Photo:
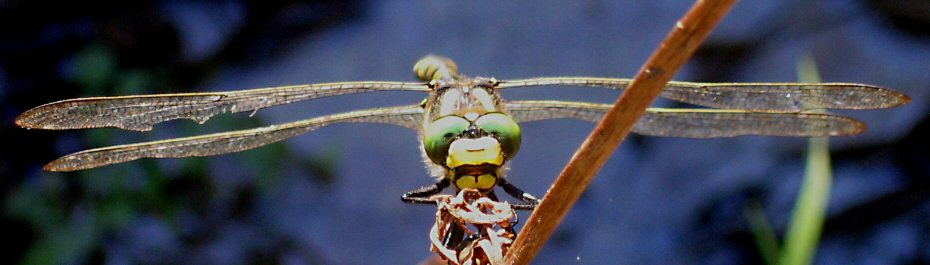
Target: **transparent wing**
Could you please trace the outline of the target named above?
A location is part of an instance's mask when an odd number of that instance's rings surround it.
[[[71,129],[113,127],[129,130],[144,131],[151,130],[153,125],[165,121],[176,119],[189,119],[202,123],[215,114],[254,111],[262,108],[316,98],[374,91],[396,90],[405,91],[430,91],[429,87],[422,83],[382,82],[340,82],[263,88],[239,91],[145,95],[110,97],[101,97],[70,99],[46,104],[27,111],[16,118],[16,123],[23,128],[52,129]]]
[[[668,83],[661,96],[665,98],[686,103],[720,109],[739,109],[760,112],[800,112],[813,109],[873,109],[894,107],[910,102],[910,98],[904,94],[885,88],[870,85],[847,83],[701,83],[672,81]],[[498,88],[506,88],[556,85],[598,87],[622,90],[628,86],[632,79],[582,77],[544,77],[528,79],[501,81]]]
[[[650,108],[634,127],[633,132],[645,135],[671,137],[704,138],[729,137],[744,135],[789,136],[811,137],[816,136],[842,136],[859,134],[865,130],[865,124],[852,118],[828,114],[801,113],[750,112],[739,110],[692,109],[672,109]],[[572,118],[595,122],[599,121],[612,105],[562,101],[515,101],[506,104],[515,121],[522,122],[561,118]]]
[[[43,169],[50,171],[72,171],[92,168],[144,158],[174,158],[200,156],[209,156],[237,152],[255,148],[308,132],[327,125],[338,123],[379,123],[396,125],[417,130],[421,122],[423,110],[419,105],[363,110],[337,114],[288,123],[245,130],[204,135],[132,144],[113,146],[82,151],[67,155],[49,163]]]

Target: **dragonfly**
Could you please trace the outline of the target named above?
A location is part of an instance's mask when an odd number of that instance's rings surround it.
[[[521,123],[569,117],[597,123],[611,106],[606,104],[555,100],[507,101],[501,97],[501,90],[545,86],[590,87],[624,90],[630,83],[631,79],[588,77],[544,77],[508,80],[461,75],[452,59],[429,54],[413,66],[419,82],[362,81],[296,85],[223,92],[180,93],[68,99],[39,106],[25,112],[14,120],[22,128],[55,130],[111,127],[136,131],[149,131],[155,124],[176,119],[188,119],[201,123],[218,114],[257,111],[263,108],[330,96],[383,91],[411,91],[428,94],[419,104],[352,111],[251,129],[91,149],[66,155],[43,166],[46,171],[72,171],[88,169],[145,158],[175,158],[219,155],[257,148],[334,124],[347,123],[377,123],[405,127],[418,132],[421,154],[435,182],[401,195],[404,202],[436,204],[429,197],[452,185],[456,190],[475,189],[496,200],[493,189],[499,187],[523,203],[512,205],[518,209],[532,209],[540,200],[513,185],[504,175],[507,164],[517,153],[521,144]],[[635,125],[632,132],[643,135],[669,137],[708,138],[750,135],[802,137],[857,135],[865,130],[866,124],[853,118],[810,110],[825,109],[878,109],[899,106],[910,102],[909,97],[893,90],[876,86],[850,83],[708,83],[671,81],[660,95],[665,98],[693,105],[701,108],[650,108]]]

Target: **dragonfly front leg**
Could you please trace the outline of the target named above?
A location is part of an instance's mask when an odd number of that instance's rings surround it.
[[[512,207],[519,210],[532,210],[541,202],[536,197],[530,194],[525,192],[512,184],[505,179],[498,179],[497,185],[503,188],[505,192],[513,197],[521,200],[527,204],[513,204]]]
[[[402,195],[401,200],[408,203],[413,203],[430,204],[435,205],[436,201],[431,199],[431,196],[435,195],[439,193],[444,189],[450,185],[450,181],[444,178],[435,184],[424,186],[412,191],[410,191]]]

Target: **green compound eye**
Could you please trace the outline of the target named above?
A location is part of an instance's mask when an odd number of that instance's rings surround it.
[[[470,123],[464,118],[457,116],[444,116],[434,121],[425,129],[424,136],[424,148],[429,158],[435,163],[441,165],[445,164],[450,145],[455,138],[466,130]]]
[[[504,156],[509,159],[515,155],[519,149],[521,144],[521,132],[519,126],[513,118],[505,114],[496,112],[494,113],[488,113],[480,117],[475,121],[475,125],[477,126],[494,137],[500,142]]]

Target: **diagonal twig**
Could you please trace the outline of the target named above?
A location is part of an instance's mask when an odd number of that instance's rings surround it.
[[[566,166],[529,219],[506,257],[506,264],[528,264],[539,251],[557,226],[580,196],[598,171],[633,127],[636,122],[676,72],[687,60],[716,25],[729,10],[736,0],[698,0],[676,25],[638,73],[628,88],[605,115]]]

